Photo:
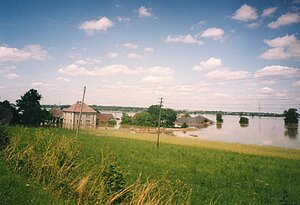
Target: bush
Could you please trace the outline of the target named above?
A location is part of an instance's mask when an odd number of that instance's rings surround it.
[[[249,119],[245,117],[240,117],[239,123],[242,124],[248,124],[249,123]]]
[[[9,143],[10,142],[9,135],[7,129],[5,125],[0,124],[0,150],[4,149]]]
[[[221,113],[217,113],[216,117],[216,121],[219,123],[223,123],[222,114]]]
[[[181,126],[181,128],[188,128],[188,125],[185,121]]]

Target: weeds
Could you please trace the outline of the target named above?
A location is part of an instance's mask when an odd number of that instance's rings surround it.
[[[157,181],[148,179],[143,182],[140,177],[133,184],[128,184],[125,179],[125,174],[117,163],[112,154],[107,151],[102,151],[102,158],[100,163],[93,162],[93,159],[80,159],[80,149],[79,142],[70,136],[59,135],[49,129],[38,129],[18,128],[19,132],[12,136],[10,144],[2,151],[2,155],[5,160],[13,166],[14,170],[22,173],[38,182],[48,190],[57,196],[65,198],[69,202],[78,204],[177,204],[179,203],[175,201],[174,195],[179,191],[174,191],[171,186],[163,186]],[[182,199],[185,204],[189,204],[190,191]]]

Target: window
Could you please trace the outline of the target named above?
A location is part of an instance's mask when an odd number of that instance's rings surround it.
[[[86,123],[90,123],[90,120],[86,120]]]

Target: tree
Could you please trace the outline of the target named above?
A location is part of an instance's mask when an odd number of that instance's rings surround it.
[[[154,127],[156,124],[156,122],[153,117],[149,112],[146,111],[136,114],[135,118],[133,122],[136,125],[143,126],[147,126]]]
[[[241,116],[239,122],[241,124],[248,124],[249,123],[249,119],[245,117]]]
[[[132,117],[130,117],[127,113],[123,112],[121,120],[121,124],[125,124],[129,125],[132,124]]]
[[[30,89],[32,90],[27,91],[21,98],[16,101],[18,109],[18,111],[20,114],[20,123],[27,126],[38,126],[45,123],[45,122],[49,117],[50,116],[49,112],[41,108],[40,101],[42,97],[35,89]]]
[[[176,119],[177,119],[177,114],[175,110],[168,108],[166,109],[162,109],[161,118],[161,126],[164,127],[174,127]]]
[[[185,121],[181,126],[181,128],[188,128],[188,125]]]
[[[297,113],[297,109],[293,108],[289,108],[288,110],[285,110],[283,114],[284,118],[285,125],[298,125],[298,123],[299,113]]]
[[[14,104],[13,104],[6,100],[2,101],[4,102],[0,102],[0,112],[1,114],[2,112],[3,116],[0,114],[0,121],[3,118],[5,118],[7,114],[6,115],[7,111],[10,112],[12,118],[10,119],[10,123],[13,124],[18,124],[19,122],[19,114]]]
[[[216,115],[216,119],[217,123],[223,123],[222,114],[221,113],[217,113]]]

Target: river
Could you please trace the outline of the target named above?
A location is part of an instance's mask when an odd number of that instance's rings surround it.
[[[300,131],[299,126],[296,128],[289,128],[285,127],[283,118],[269,117],[249,117],[249,125],[241,127],[239,123],[239,116],[228,116],[224,115],[223,117],[224,121],[221,125],[215,124],[205,128],[200,129],[197,131],[177,132],[173,133],[177,136],[186,137],[190,137],[209,140],[216,141],[239,143],[244,144],[248,144],[270,146],[282,147],[300,149],[300,142],[299,135]],[[215,121],[215,115],[202,115],[204,116],[214,121]]]

